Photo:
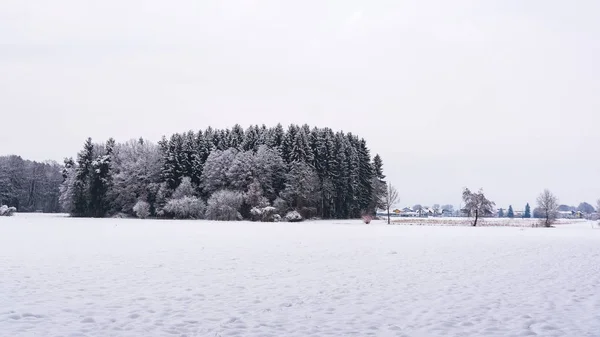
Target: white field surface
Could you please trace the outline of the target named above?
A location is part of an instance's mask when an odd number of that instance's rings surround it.
[[[19,214],[11,218],[0,218],[0,336],[14,337],[103,336],[371,336],[600,336],[600,229],[593,229],[589,222],[580,222],[549,229],[542,228],[430,226],[386,226],[379,220],[368,226],[356,221],[325,221],[301,223],[271,223],[102,219],[75,219],[56,216]]]

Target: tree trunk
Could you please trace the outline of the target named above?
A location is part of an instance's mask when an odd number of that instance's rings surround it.
[[[475,210],[475,220],[473,226],[476,226],[477,225],[478,217],[478,210]]]
[[[391,224],[390,215],[390,209],[388,206],[387,210],[388,224],[389,225]]]

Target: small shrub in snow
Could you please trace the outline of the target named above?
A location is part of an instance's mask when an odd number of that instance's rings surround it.
[[[252,221],[259,221],[262,217],[262,208],[258,207],[253,207],[250,211]]]
[[[133,210],[137,217],[141,219],[146,219],[150,214],[150,204],[145,201],[141,200],[137,202],[133,208]]]
[[[207,203],[206,216],[207,219],[224,221],[239,220],[242,218],[239,211],[243,202],[243,196],[240,192],[236,192],[227,190],[221,190],[212,194]]]
[[[273,217],[274,222],[280,222],[282,218],[281,217],[279,214],[274,214]]]
[[[302,216],[299,212],[294,210],[287,213],[285,217],[286,221],[291,222],[299,222],[303,221],[303,217]]]
[[[261,207],[253,207],[250,211],[251,217],[252,215],[252,221],[270,222],[274,222],[275,220],[275,216],[277,212],[276,208],[269,206],[259,208]]]
[[[164,208],[164,212],[169,215],[176,219],[199,219],[203,218],[205,212],[206,206],[202,200],[195,197],[190,197],[186,196],[179,199],[172,199],[168,201]]]
[[[0,208],[0,216],[12,216],[18,210],[14,207],[9,207],[5,205],[2,205]]]
[[[373,218],[370,214],[366,214],[362,216],[362,219],[365,224],[370,224],[370,223],[373,219]]]

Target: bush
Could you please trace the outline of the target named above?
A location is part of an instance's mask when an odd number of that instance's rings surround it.
[[[11,216],[15,214],[17,210],[15,207],[9,207],[5,205],[2,205],[0,208],[0,216]]]
[[[275,215],[279,216],[276,212],[275,208],[271,206],[266,206],[268,207],[259,208],[261,207],[255,207],[251,209],[250,213],[252,217],[252,221],[271,222],[275,222]]]
[[[239,211],[243,202],[243,196],[240,192],[236,192],[227,190],[221,190],[212,194],[208,201],[206,213],[206,218],[212,220],[229,221],[242,219],[241,215]]]
[[[164,212],[168,215],[176,219],[202,219],[204,215],[206,207],[205,203],[202,200],[195,197],[186,197],[188,196],[177,199],[172,199],[168,201],[164,208]]]
[[[133,211],[139,219],[146,219],[150,214],[150,205],[147,201],[139,200],[135,205],[133,208]]]
[[[364,214],[362,217],[364,223],[367,224],[371,224],[369,223],[373,220],[373,216],[369,214]]]
[[[289,222],[299,222],[303,221],[303,217],[302,216],[299,212],[294,210],[295,211],[288,212],[285,217],[285,219]]]

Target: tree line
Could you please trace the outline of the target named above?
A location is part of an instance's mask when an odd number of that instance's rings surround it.
[[[112,139],[100,145],[88,139],[75,159],[66,158],[62,170],[63,182],[60,187],[60,205],[73,216],[98,217],[121,215],[145,217],[150,216],[174,218],[247,219],[264,218],[264,214],[271,214],[266,220],[272,220],[275,215],[284,216],[294,210],[303,217],[338,218],[356,218],[367,213],[372,214],[381,203],[385,188],[382,159],[377,155],[372,159],[366,141],[351,133],[335,132],[331,129],[292,125],[286,129],[279,123],[276,127],[251,126],[244,130],[239,124],[230,129],[208,129],[174,134],[156,144],[142,139],[119,143]]]
[[[59,193],[59,187],[62,181],[62,178],[60,173],[61,167],[58,163],[52,161],[40,162],[25,160],[18,156],[12,155],[10,156],[0,156],[0,206],[4,205],[8,207],[12,207],[24,212],[60,212],[60,206],[58,201]]]

